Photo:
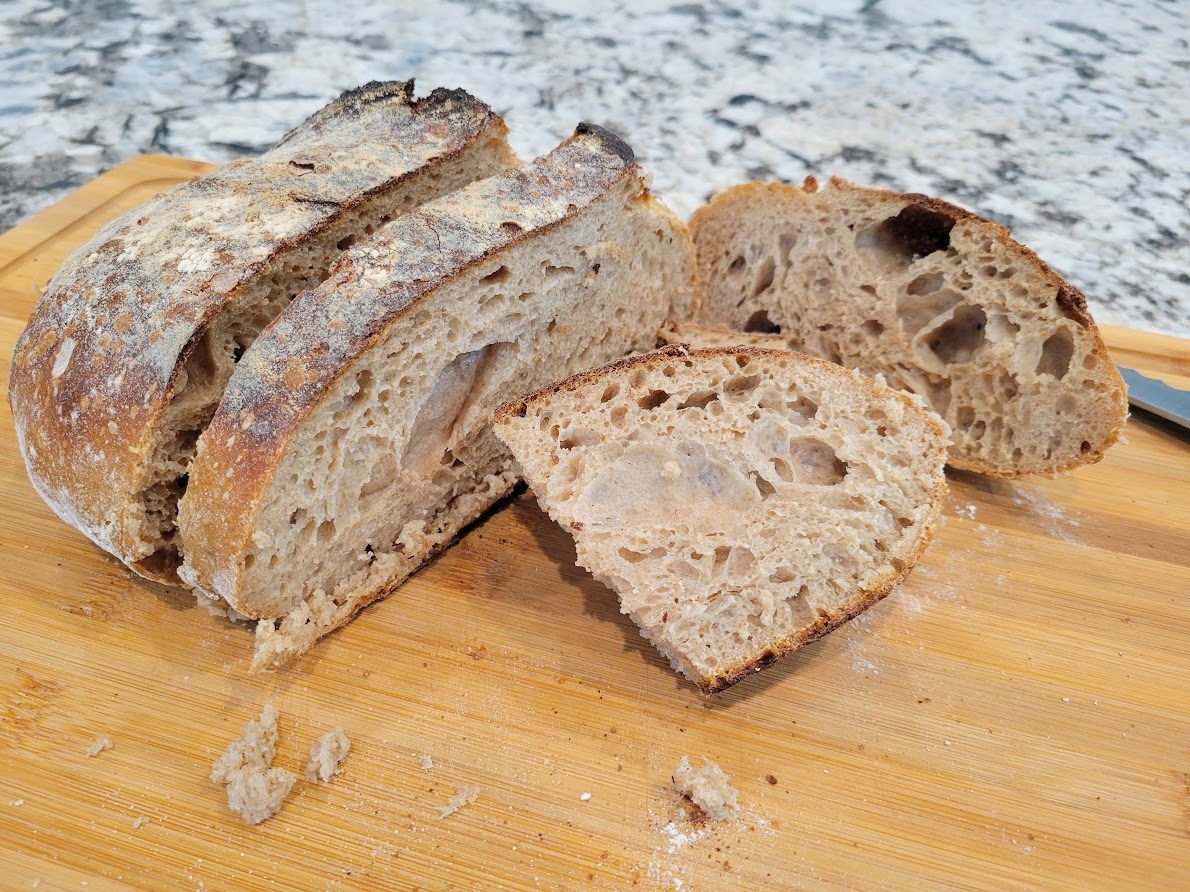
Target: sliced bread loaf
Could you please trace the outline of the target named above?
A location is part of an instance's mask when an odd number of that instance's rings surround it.
[[[945,495],[946,427],[914,397],[829,363],[789,352],[743,348],[691,349],[671,346],[573,377],[501,406],[495,415],[495,433],[509,446],[544,510],[575,537],[579,563],[620,594],[621,608],[674,666],[707,693],[717,692],[854,617],[882,597],[909,572],[930,539]]]
[[[368,603],[390,592],[516,484],[511,455],[491,433],[491,411],[509,396],[653,344],[656,328],[670,314],[692,312],[693,252],[684,225],[648,193],[628,146],[601,128],[585,125],[556,150],[521,169],[482,181],[401,216],[368,241],[346,251],[324,284],[298,297],[246,352],[199,447],[179,516],[187,553],[182,578],[258,622],[255,666],[274,665],[302,651]]]
[[[1012,240],[1006,228],[934,198],[859,187],[835,178],[822,192],[811,177],[803,188],[774,184],[751,184],[730,189],[696,212],[689,226],[698,251],[701,309],[696,321],[709,326],[755,332],[779,332],[790,349],[810,353],[870,374],[882,373],[891,385],[920,394],[955,432],[949,462],[956,467],[1007,477],[1061,472],[1100,459],[1119,434],[1127,413],[1125,388],[1088,313],[1085,298],[1029,250]]]
[[[487,107],[462,91],[439,90],[414,101],[411,83],[375,83],[347,93],[309,119],[259,158],[239,161],[170,190],[108,225],[64,262],[48,286],[15,350],[9,388],[17,436],[34,486],[58,515],[144,576],[175,583],[179,559],[175,512],[199,434],[210,418],[239,357],[265,325],[295,294],[320,282],[340,250],[411,206],[503,169],[516,162],[505,141],[505,123]]]

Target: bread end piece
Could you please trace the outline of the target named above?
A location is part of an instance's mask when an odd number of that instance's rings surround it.
[[[949,463],[954,467],[1002,477],[1058,474],[1099,460],[1120,435],[1127,413],[1126,390],[1087,309],[1086,297],[1027,248],[1014,241],[1005,227],[936,197],[861,187],[833,177],[824,190],[809,182],[801,188],[774,183],[751,183],[726,190],[694,214],[689,225],[699,254],[700,309],[695,321],[706,327],[781,335],[788,349],[813,354],[872,375],[883,374],[892,385],[921,395],[955,432]]]
[[[943,470],[949,430],[914,397],[824,361],[794,353],[741,347],[696,349],[673,345],[565,379],[500,407],[494,417],[496,434],[510,446],[544,510],[576,539],[579,563],[620,594],[621,606],[669,661],[707,694],[719,692],[862,613],[899,583],[922,555],[937,525],[947,487]]]

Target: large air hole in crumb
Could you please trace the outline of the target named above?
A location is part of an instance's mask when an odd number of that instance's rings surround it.
[[[600,403],[606,403],[612,400],[619,394],[620,388],[618,382],[613,382],[607,385],[600,398]]]
[[[319,544],[324,544],[332,538],[335,532],[335,525],[333,521],[328,519],[320,523],[317,529],[316,540]]]
[[[775,274],[775,263],[771,256],[766,256],[760,266],[752,288],[751,295],[754,299],[769,289],[773,282]]]
[[[956,309],[951,319],[934,331],[928,341],[928,348],[945,364],[960,364],[970,362],[986,341],[984,331],[986,324],[986,316],[981,308],[969,305],[964,305]]]
[[[1041,355],[1036,368],[1036,374],[1048,374],[1059,380],[1063,379],[1068,372],[1074,349],[1073,337],[1067,329],[1063,328],[1048,337],[1042,347]]]
[[[787,408],[790,413],[800,419],[806,421],[813,420],[817,415],[819,407],[817,403],[806,396],[802,395],[787,403]]]
[[[793,482],[794,476],[791,467],[786,461],[778,457],[771,457],[770,460],[774,471],[779,479],[785,482]]]
[[[723,392],[727,395],[733,397],[738,397],[751,392],[760,384],[760,376],[737,376],[728,380],[723,386]]]
[[[745,323],[744,328],[744,332],[757,333],[780,333],[781,327],[771,322],[767,311],[763,310],[759,310],[751,315]]]
[[[754,470],[750,475],[760,494],[762,501],[775,493],[775,487],[766,479]]]
[[[660,558],[665,556],[666,550],[662,548],[653,548],[647,553],[636,551],[632,549],[622,547],[618,549],[618,553],[621,558],[629,563],[634,564],[647,560]]]
[[[791,567],[781,566],[776,569],[769,577],[770,582],[776,584],[780,584],[789,582],[797,578],[796,574]]]
[[[731,263],[728,268],[730,273],[734,274],[738,274],[745,268],[746,264],[745,258],[742,256],[737,256]]]
[[[694,392],[682,402],[678,407],[679,410],[691,408],[705,409],[707,405],[718,400],[719,396],[717,392],[712,390]]]
[[[653,390],[637,400],[638,406],[643,409],[649,411],[653,410],[662,405],[670,399],[670,394],[662,390]]]
[[[938,291],[899,295],[896,304],[896,313],[906,337],[911,339],[934,319],[948,312],[962,302],[962,297],[957,293],[948,289],[943,289]]]
[[[860,232],[856,238],[856,247],[879,269],[890,271],[907,266],[917,260],[949,247],[951,231],[956,221],[948,214],[914,205],[906,207],[898,214]]]
[[[912,280],[905,288],[906,293],[910,295],[917,295],[934,293],[941,288],[945,280],[944,274],[940,272],[928,273],[919,276]]]
[[[790,445],[790,454],[798,469],[798,477],[801,482],[819,485],[835,485],[842,482],[848,472],[848,465],[839,459],[834,451],[826,442],[812,438],[795,439]]]

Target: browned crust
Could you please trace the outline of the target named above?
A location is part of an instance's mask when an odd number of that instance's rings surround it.
[[[111,223],[65,261],[39,303],[14,352],[9,391],[19,443],[34,486],[56,513],[105,549],[160,579],[151,557],[138,566],[134,538],[124,526],[143,482],[157,427],[175,391],[183,365],[216,314],[233,304],[249,280],[266,268],[272,257],[329,226],[340,213],[379,191],[390,189],[419,169],[441,165],[485,132],[503,135],[504,122],[487,107],[461,91],[436,91],[420,102],[411,99],[412,81],[398,84],[372,84],[344,95],[286,136],[278,146],[256,159],[237,162],[175,188]],[[228,213],[225,244],[193,230],[195,220],[231,201],[240,210]],[[269,235],[248,224],[237,230],[233,221],[256,213],[278,225]],[[344,144],[338,132],[339,121],[354,121],[349,140],[366,139],[366,145]],[[206,251],[212,258],[205,267],[189,262],[186,250]],[[71,361],[55,375],[55,359],[72,343]],[[399,158],[417,159],[414,167],[399,165]],[[338,151],[333,165],[324,158]]]
[[[696,682],[701,692],[708,695],[722,691],[751,674],[761,671],[795,650],[827,634],[866,610],[884,597],[906,577],[929,545],[941,516],[942,505],[948,490],[945,476],[939,466],[930,517],[922,527],[912,553],[905,559],[894,560],[894,570],[870,589],[859,592],[842,610],[821,618],[814,624],[765,649],[755,657],[727,668],[713,677],[701,678]],[[493,423],[499,425],[524,416],[530,403],[561,393],[570,392],[601,383],[605,378],[638,366],[656,366],[675,358],[745,355],[795,355],[798,359],[832,375],[851,378],[853,373],[834,363],[786,349],[775,349],[749,346],[693,348],[680,344],[670,344],[650,353],[636,355],[574,375],[502,404],[493,415]],[[922,407],[909,395],[891,388],[881,388],[881,392],[899,400],[919,414],[941,440],[948,436],[947,431],[938,417]],[[880,386],[874,380],[861,376],[866,388],[872,390]]]
[[[241,612],[260,617],[258,607],[238,601],[239,567],[255,526],[256,512],[294,432],[336,381],[350,372],[353,361],[414,310],[424,298],[498,254],[566,222],[626,178],[635,178],[643,200],[644,190],[636,165],[626,162],[617,138],[604,129],[587,124],[552,152],[523,168],[473,185],[401,216],[364,246],[353,247],[342,256],[323,285],[300,296],[265,330],[242,360],[201,443],[182,510],[182,528],[196,585],[227,599]],[[388,264],[381,287],[369,286],[366,272]],[[241,506],[239,511],[225,511],[226,504]]]

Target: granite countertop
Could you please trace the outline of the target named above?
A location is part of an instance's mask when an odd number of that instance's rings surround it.
[[[534,3],[521,0],[375,3],[346,0],[181,3],[164,0],[7,0],[0,8],[0,231],[9,228],[125,158],[152,151],[217,162],[260,151],[341,90],[372,80],[417,78],[421,95],[436,86],[464,87],[495,107],[508,120],[513,146],[525,158],[548,150],[584,119],[620,132],[654,176],[654,190],[684,218],[716,191],[752,179],[798,182],[808,174],[937,195],[1000,221],[1087,294],[1096,319],[1190,337],[1190,8],[1177,0],[989,4],[978,0],[807,2]]]

